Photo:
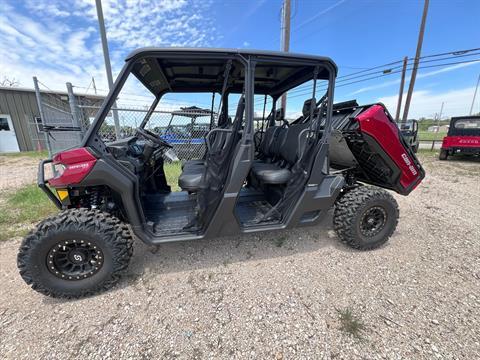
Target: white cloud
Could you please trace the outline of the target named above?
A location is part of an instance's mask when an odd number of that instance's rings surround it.
[[[93,75],[99,88],[107,88],[95,4],[94,0],[65,1],[61,0],[25,0],[24,9],[14,0],[0,0],[2,11],[2,21],[0,21],[0,74],[18,79],[23,87],[32,87],[32,76],[36,76],[50,88],[64,90],[67,80],[78,86],[87,86]],[[216,30],[208,10],[211,5],[210,0],[196,0],[192,1],[180,0],[160,0],[148,2],[137,0],[103,0],[102,2],[114,76],[120,69],[127,54],[135,48],[149,46],[209,46],[216,38]]]
[[[451,90],[439,93],[434,93],[429,90],[419,90],[413,92],[409,113],[409,118],[431,117],[440,112],[442,102],[444,102],[443,114],[442,117],[444,117],[468,115],[475,88],[473,87],[469,87],[461,89]],[[384,103],[392,115],[395,114],[398,100],[398,95],[393,95],[379,98],[378,101]],[[474,108],[479,108],[480,102],[477,98],[477,106]],[[402,111],[403,111],[405,100],[405,96],[403,99]]]

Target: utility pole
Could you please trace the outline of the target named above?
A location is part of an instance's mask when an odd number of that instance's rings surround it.
[[[438,133],[440,129],[440,123],[443,111],[444,106],[444,102],[442,102],[440,112],[437,118],[437,130],[436,132]]]
[[[395,121],[398,123],[400,116],[402,101],[404,87],[405,81],[406,71],[408,62],[408,58],[409,57],[405,56],[403,62],[403,66],[402,70],[401,81],[399,90],[399,94],[397,107]]]
[[[282,38],[281,50],[285,52],[289,52],[290,38],[291,16],[291,0],[284,0],[282,8],[281,36]],[[283,93],[281,100],[281,105],[286,115],[286,107],[287,95]]]
[[[437,128],[436,130],[434,139],[432,143],[431,151],[433,151],[434,150],[436,141],[438,141],[438,134],[440,131],[440,123],[442,116],[444,106],[444,102],[442,102],[440,112],[439,114],[435,114],[435,115],[437,118]]]
[[[479,87],[480,79],[480,74],[479,74],[475,90],[473,97],[472,102],[470,109],[469,115],[472,115],[473,110],[476,97],[478,88]]]
[[[110,91],[113,87],[113,80],[110,60],[109,55],[108,43],[107,40],[105,27],[102,7],[101,0],[96,0],[96,7],[100,33],[101,37],[104,59],[109,89]],[[116,136],[117,140],[120,139],[121,135],[118,114],[117,110],[113,110],[113,116]],[[113,104],[113,108],[117,109],[116,102]]]
[[[402,119],[402,123],[405,123],[407,121],[409,109],[414,88],[419,62],[420,57],[422,48],[424,35],[426,20],[428,12],[429,0],[425,0],[424,5],[423,13],[420,27],[414,64],[409,85],[404,111]]]
[[[93,76],[92,77],[92,84],[94,91],[95,95],[97,95],[97,90],[95,80]]]

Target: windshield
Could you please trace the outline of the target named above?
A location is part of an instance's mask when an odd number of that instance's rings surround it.
[[[464,129],[468,130],[469,129],[473,129],[475,130],[480,129],[480,119],[461,119],[463,120],[459,120],[454,123],[454,127],[458,129]]]

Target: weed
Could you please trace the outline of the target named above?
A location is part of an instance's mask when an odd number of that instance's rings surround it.
[[[274,241],[276,246],[278,247],[282,247],[287,239],[286,236],[281,236],[277,237]]]
[[[346,308],[342,310],[336,309],[339,316],[340,324],[340,330],[344,331],[352,336],[357,339],[362,339],[362,332],[365,330],[365,326],[361,319],[355,316],[350,308]]]
[[[24,236],[30,229],[32,224],[54,213],[57,209],[44,193],[35,185],[31,184],[23,187],[15,192],[5,195],[0,204],[0,240],[6,240],[16,236]]]
[[[48,152],[45,150],[43,151],[30,151],[26,152],[6,153],[0,153],[0,156],[11,157],[15,158],[20,157],[28,157],[36,159],[46,159],[50,156],[48,156]]]

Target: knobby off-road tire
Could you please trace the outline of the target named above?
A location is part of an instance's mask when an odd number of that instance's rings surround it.
[[[17,264],[21,275],[25,282],[38,292],[49,296],[63,298],[77,298],[91,295],[111,288],[119,279],[122,274],[127,268],[133,252],[132,241],[132,236],[128,227],[117,218],[98,210],[82,209],[70,209],[62,212],[41,222],[23,241],[20,247],[17,259]]]
[[[368,186],[360,186],[349,190],[341,197],[336,201],[334,211],[333,222],[335,230],[340,239],[350,247],[361,250],[370,250],[379,247],[385,243],[394,232],[398,222],[399,213],[398,204],[391,194],[384,190],[376,187]]]
[[[448,151],[443,149],[441,149],[439,156],[439,160],[447,160],[448,156]]]

